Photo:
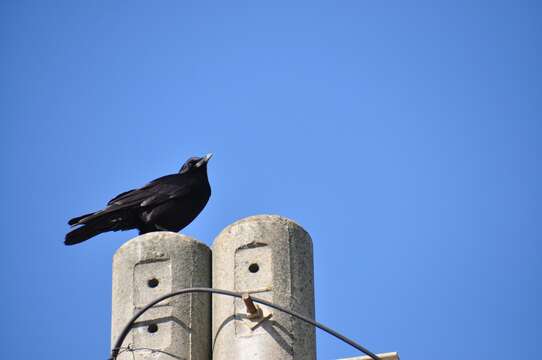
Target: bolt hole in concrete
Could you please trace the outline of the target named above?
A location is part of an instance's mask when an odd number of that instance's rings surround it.
[[[148,287],[153,288],[157,287],[159,283],[159,280],[155,278],[151,278],[153,279],[149,279],[147,283],[148,285]]]
[[[156,324],[150,324],[147,329],[149,333],[156,333],[158,330],[158,325]]]
[[[252,263],[254,264],[250,264],[248,269],[251,273],[255,273],[259,271],[259,265],[256,263]]]

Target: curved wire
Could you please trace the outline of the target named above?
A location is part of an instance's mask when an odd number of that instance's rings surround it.
[[[136,313],[125,326],[119,336],[111,352],[111,356],[108,360],[116,360],[125,339],[129,333],[133,325],[138,318],[149,309],[158,303],[166,299],[179,295],[190,293],[204,293],[217,294],[239,298],[242,298],[242,293],[227,290],[211,288],[187,288],[164,295],[152,301]],[[285,308],[262,299],[256,298],[251,296],[251,299],[255,302],[283,312],[312,325],[339,339],[348,344],[372,358],[374,360],[381,360],[379,357],[361,345],[341,334],[323,324],[302,315],[291,311]]]

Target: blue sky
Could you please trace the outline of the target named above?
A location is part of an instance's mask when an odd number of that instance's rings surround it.
[[[1,328],[2,359],[106,359],[110,345],[111,255],[136,232],[109,233],[70,249],[62,244],[67,218],[101,208],[111,196],[178,169],[187,157],[214,151],[209,171],[214,194],[205,210],[184,232],[210,245],[222,228],[242,217],[264,213],[280,214],[296,220],[310,232],[314,241],[317,319],[355,339],[376,352],[399,351],[404,359],[420,360],[470,358],[517,359],[536,358],[541,330],[541,173],[541,7],[537,1],[216,1],[27,1],[3,1],[0,6],[0,79],[2,234],[3,258],[1,265],[3,324]],[[355,356],[356,351],[324,334],[318,334],[319,359]]]

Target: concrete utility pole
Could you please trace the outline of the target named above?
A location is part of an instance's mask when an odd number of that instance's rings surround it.
[[[154,232],[139,236],[125,243],[116,253],[113,260],[112,335],[112,345],[135,312],[160,296],[185,288],[194,287],[211,287],[211,252],[207,246],[189,237],[171,232]],[[123,344],[124,350],[118,355],[118,360],[178,360],[209,360],[211,351],[211,316],[210,296],[206,294],[188,294],[167,299],[149,310],[138,320]]]
[[[279,216],[260,215],[243,219],[229,226],[220,233],[213,243],[213,287],[247,293],[283,306],[288,309],[314,319],[313,251],[311,239],[307,232],[293,221]],[[253,314],[247,313],[247,307],[242,300],[213,295],[213,360],[270,360],[274,359],[289,360],[311,360],[316,358],[315,331],[312,326],[297,320],[286,314],[261,306],[261,310],[253,309]]]
[[[193,293],[171,297],[152,307],[138,319],[123,343],[117,360],[316,360],[315,328],[287,314],[253,302],[250,295],[276,304],[314,320],[314,293],[312,241],[308,233],[295,222],[280,216],[260,215],[243,219],[225,228],[216,238],[213,245],[211,287],[211,250],[206,245],[186,236],[170,232],[155,232],[136,237],[121,246],[114,256],[113,265],[112,346],[132,317],[144,307],[161,296],[187,288],[216,288],[244,294],[241,299],[217,294],[212,296],[212,317],[211,312],[211,296],[206,293]],[[380,354],[382,360],[398,360],[397,353]],[[367,360],[367,356],[350,359]]]

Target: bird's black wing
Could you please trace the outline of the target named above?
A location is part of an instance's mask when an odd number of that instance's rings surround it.
[[[155,206],[171,199],[179,197],[189,193],[190,188],[187,184],[179,185],[181,184],[161,183],[152,183],[140,189],[134,190],[122,196],[120,196],[110,201],[108,208],[116,209],[136,206],[143,207],[148,207]]]
[[[84,224],[104,215],[121,210],[126,210],[131,212],[142,207],[151,207],[156,206],[171,199],[177,198],[186,195],[190,192],[190,187],[189,183],[181,183],[170,181],[157,181],[164,178],[168,180],[172,179],[167,176],[150,183],[139,189],[130,190],[120,194],[115,197],[108,202],[108,206],[102,210],[85,217],[76,219],[79,220],[71,225],[74,226]]]
[[[119,194],[110,200],[107,204],[108,205],[112,205],[114,201],[120,200],[126,197],[131,193],[138,190],[139,189],[133,189],[125,192],[123,192]]]
[[[125,204],[132,203],[138,199],[142,199],[146,196],[153,196],[155,192],[162,192],[167,193],[168,191],[174,193],[178,191],[177,187],[178,188],[185,187],[181,184],[177,184],[179,183],[170,180],[177,180],[178,174],[171,175],[167,175],[156,179],[147,184],[141,188],[129,190],[121,193],[116,196],[110,200],[107,204],[108,206],[115,205],[121,205]]]

